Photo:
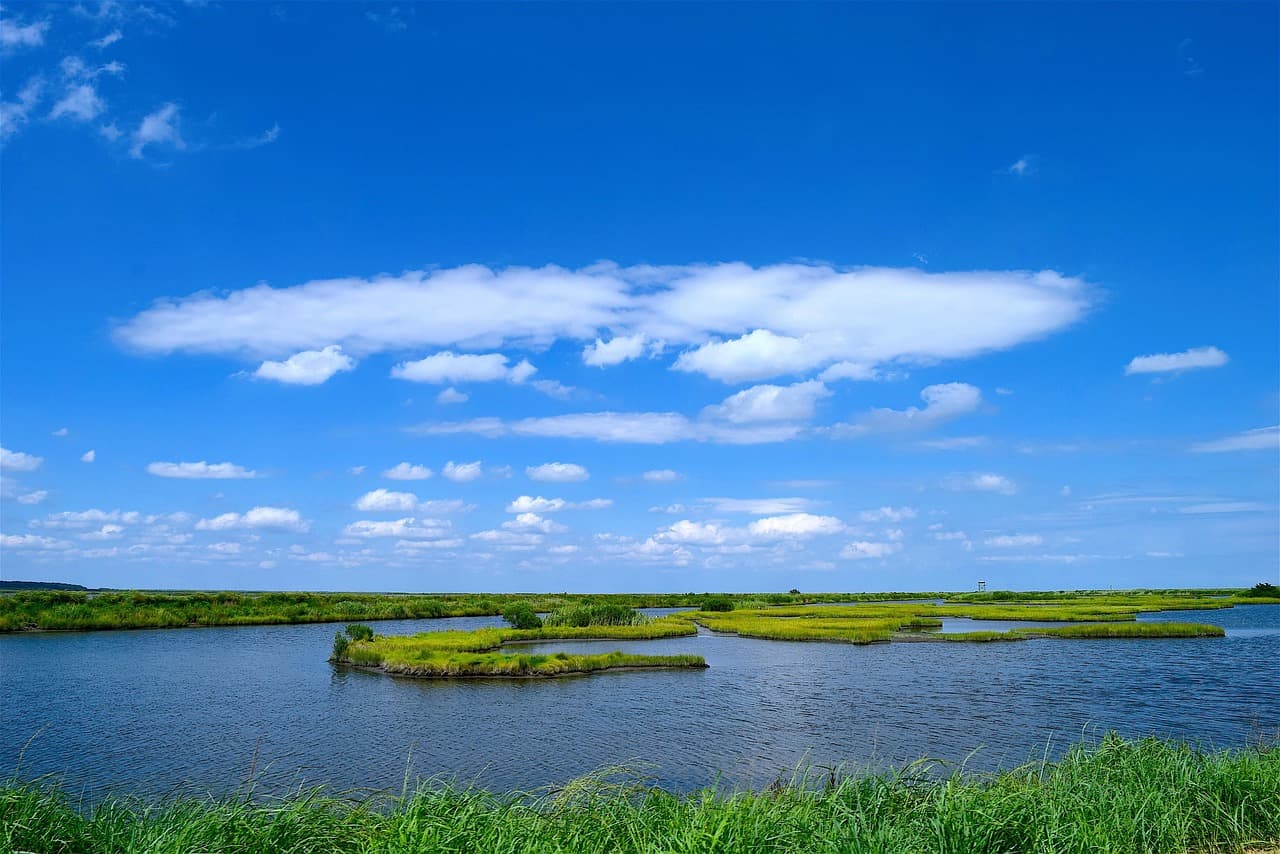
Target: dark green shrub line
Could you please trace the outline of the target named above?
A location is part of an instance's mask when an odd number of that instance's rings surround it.
[[[676,852],[845,852],[966,854],[1126,852],[1133,854],[1181,854],[1241,851],[1245,846],[1270,847],[1280,842],[1280,748],[1269,743],[1242,750],[1207,752],[1184,744],[1153,739],[1129,742],[1110,734],[1097,742],[1076,746],[1056,763],[1036,763],[996,774],[937,773],[937,766],[921,762],[895,772],[868,775],[802,774],[758,792],[699,791],[683,797],[646,786],[632,774],[603,772],[548,792],[496,795],[475,788],[425,787],[406,796],[348,800],[311,789],[279,800],[252,800],[247,794],[220,800],[169,799],[156,803],[118,796],[86,809],[48,781],[11,781],[0,788],[0,849],[7,851],[169,853],[200,851],[220,854],[342,852]]]

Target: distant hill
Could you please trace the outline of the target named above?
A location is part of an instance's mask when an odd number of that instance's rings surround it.
[[[75,584],[58,582],[22,581],[0,580],[0,590],[69,590],[86,591],[90,588]]]

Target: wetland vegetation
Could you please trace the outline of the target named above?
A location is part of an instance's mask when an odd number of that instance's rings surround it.
[[[116,796],[88,808],[51,781],[11,782],[0,787],[0,848],[11,851],[56,852],[244,852],[496,852],[913,852],[1042,852],[1046,854],[1111,851],[1157,854],[1273,850],[1280,840],[1280,748],[1274,742],[1214,753],[1183,743],[1150,739],[1131,742],[1109,734],[1097,742],[1078,745],[1057,762],[1038,762],[996,773],[975,773],[924,762],[886,773],[803,772],[758,792],[708,789],[682,797],[648,785],[619,769],[534,793],[498,795],[479,789],[440,784],[393,796],[349,798],[322,790],[303,790],[282,799],[254,799],[250,785],[239,796],[218,800],[173,798],[156,803]]]
[[[513,605],[526,604],[536,613],[550,613],[579,607],[611,605],[623,608],[691,608],[712,614],[790,606],[891,603],[909,600],[944,600],[949,607],[985,606],[982,610],[938,612],[934,616],[970,616],[976,619],[1025,619],[1026,611],[1000,612],[999,607],[1037,606],[1036,620],[1095,621],[1132,619],[1137,612],[1183,609],[1217,609],[1239,604],[1280,603],[1280,590],[1264,582],[1251,589],[948,593],[925,592],[852,593],[644,594],[379,594],[360,593],[25,590],[0,593],[0,632],[43,630],[94,630],[306,623],[501,615]]]
[[[499,677],[511,678],[564,676],[619,669],[706,668],[705,659],[695,655],[633,655],[617,651],[588,655],[563,653],[525,654],[502,651],[503,645],[552,640],[646,640],[695,634],[696,628],[688,621],[669,617],[655,619],[633,612],[629,622],[549,624],[536,628],[487,629],[419,633],[414,635],[375,635],[367,626],[355,625],[336,635],[331,660],[337,663],[377,669],[392,675],[425,678]],[[612,610],[594,614],[599,619],[623,620],[625,616]]]

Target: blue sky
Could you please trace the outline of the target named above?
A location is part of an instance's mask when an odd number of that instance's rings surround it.
[[[1277,332],[1277,10],[1274,4],[375,5],[307,4],[6,4],[0,12],[2,361],[2,576],[106,586],[387,590],[869,590],[1003,588],[1244,585],[1280,578],[1280,356]]]

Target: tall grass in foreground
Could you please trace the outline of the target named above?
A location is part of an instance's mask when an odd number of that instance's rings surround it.
[[[540,795],[495,795],[476,789],[424,788],[404,797],[354,802],[307,790],[279,801],[175,799],[156,804],[117,797],[85,811],[57,787],[13,781],[0,789],[0,847],[8,851],[57,852],[297,852],[701,852],[795,852],[984,854],[998,852],[1177,854],[1181,852],[1226,852],[1280,840],[1280,750],[1274,744],[1216,754],[1160,740],[1127,741],[1109,735],[1097,743],[1078,746],[1057,763],[1038,763],[996,774],[952,774],[942,778],[926,763],[882,775],[801,777],[760,792],[723,793],[710,789],[682,797],[601,774]]]

